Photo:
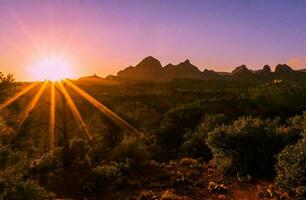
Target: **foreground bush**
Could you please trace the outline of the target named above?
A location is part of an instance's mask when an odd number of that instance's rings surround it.
[[[93,194],[102,192],[110,190],[117,184],[120,182],[121,172],[119,165],[115,162],[113,162],[109,164],[102,164],[92,169],[92,173],[91,178],[86,184],[84,189],[86,193],[93,193]]]
[[[73,166],[78,167],[88,168],[91,164],[91,159],[89,153],[90,146],[88,144],[86,140],[78,138],[74,138],[70,141],[69,152],[70,158]]]
[[[62,148],[54,148],[54,149],[48,152],[47,152],[36,158],[31,161],[30,164],[29,168],[31,172],[35,173],[36,172],[46,172],[54,170],[57,168],[58,168],[62,167],[63,163],[62,162]]]
[[[273,171],[273,167],[276,161],[274,156],[281,151],[286,145],[295,143],[300,136],[300,132],[286,127],[280,127],[278,120],[270,121],[272,120],[261,120],[257,118],[247,117],[242,117],[235,121],[232,125],[220,127],[209,133],[207,142],[213,153],[219,168],[225,172],[235,173],[238,172],[242,174],[249,174],[254,176],[263,175],[271,175]]]
[[[206,142],[208,135],[208,133],[212,131],[217,127],[222,124],[227,122],[228,120],[225,115],[221,114],[216,114],[218,115],[208,115],[204,116],[200,124],[196,129],[195,132],[191,131],[187,134],[184,136],[185,142],[182,144],[181,149],[183,155],[186,156],[190,156],[196,158],[201,158],[205,161],[209,161],[212,157],[211,149],[207,146]]]
[[[2,171],[0,175],[0,199],[8,200],[11,199],[17,199],[15,200],[24,199],[30,200],[49,199],[53,199],[54,195],[53,194],[46,191],[35,182],[30,180],[25,180],[23,179],[21,174],[15,171],[11,170],[9,171]]]
[[[157,143],[162,146],[169,149],[170,148],[175,150],[181,146],[184,141],[183,137],[189,130],[193,130],[197,125],[203,116],[203,112],[201,106],[196,104],[192,104],[190,105],[176,108],[166,113],[161,125],[159,132],[157,134]]]
[[[294,191],[299,197],[306,196],[306,138],[300,140],[297,144],[288,146],[280,153],[277,156],[276,173],[277,171],[276,182],[281,188],[290,191]]]
[[[145,146],[143,145],[138,141],[127,139],[126,138],[123,142],[113,149],[112,154],[112,159],[115,160],[119,162],[125,162],[128,160],[132,168],[143,165],[147,161],[150,159],[150,155],[146,150]]]

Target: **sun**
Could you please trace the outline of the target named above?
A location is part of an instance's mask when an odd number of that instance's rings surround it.
[[[61,80],[66,78],[70,78],[74,76],[74,72],[70,62],[65,58],[58,56],[47,56],[36,60],[32,63],[28,69],[29,69],[30,77],[36,80],[45,80],[56,81]]]

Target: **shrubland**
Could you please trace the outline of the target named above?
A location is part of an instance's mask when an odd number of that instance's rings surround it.
[[[186,81],[182,80],[165,83],[145,83],[121,84],[112,86],[96,85],[78,85],[119,115],[142,133],[141,137],[135,137],[112,121],[104,114],[93,108],[76,94],[71,94],[93,137],[94,146],[88,142],[82,130],[75,122],[72,114],[67,111],[66,122],[61,119],[61,100],[57,102],[56,136],[54,145],[51,149],[48,126],[44,125],[44,118],[47,124],[49,115],[45,108],[49,101],[48,95],[43,96],[42,99],[21,128],[14,142],[10,143],[7,136],[16,128],[15,116],[29,101],[30,97],[26,97],[10,106],[7,110],[0,113],[0,170],[0,199],[17,199],[23,197],[30,199],[45,199],[57,197],[81,198],[96,197],[105,193],[125,192],[123,188],[130,190],[149,186],[153,188],[180,187],[191,185],[193,178],[190,174],[202,174],[210,163],[216,163],[217,170],[227,177],[235,177],[248,175],[255,179],[272,180],[283,190],[294,194],[296,198],[304,195],[305,189],[305,130],[306,90],[305,85],[289,81],[277,84],[211,81]],[[0,81],[0,93],[1,101],[12,95],[19,86],[11,76]],[[145,181],[147,176],[155,178],[153,182],[138,185],[130,180],[136,177]],[[62,134],[67,134],[66,142]],[[13,118],[8,118],[9,114],[13,114]]]

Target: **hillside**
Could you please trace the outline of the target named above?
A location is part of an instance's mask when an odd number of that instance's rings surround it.
[[[76,81],[77,83],[86,84],[95,84],[110,85],[114,85],[119,84],[119,82],[115,80],[108,79],[100,77],[95,74],[91,76],[86,76],[78,78]]]

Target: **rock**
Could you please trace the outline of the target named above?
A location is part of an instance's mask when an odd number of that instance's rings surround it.
[[[181,159],[179,164],[182,166],[187,166],[191,168],[199,163],[198,162],[196,159],[185,157],[187,158],[183,158]]]
[[[174,190],[167,190],[164,192],[163,193],[161,197],[161,200],[179,200],[183,199],[179,196],[175,194]]]
[[[261,199],[265,198],[265,193],[262,191],[260,191],[257,196],[258,196],[259,199]]]
[[[244,183],[252,181],[252,177],[248,174],[244,176],[240,175],[240,174],[238,171],[237,174],[236,174],[239,181],[240,182]]]
[[[273,193],[271,189],[267,189],[267,191],[265,193],[265,197],[268,198],[273,198],[274,194],[273,196]]]
[[[214,182],[209,182],[208,189],[208,190],[212,192],[225,193],[229,190],[228,189],[225,185],[224,187],[224,184],[218,184]]]
[[[137,198],[137,200],[158,200],[158,197],[151,191],[143,191]]]
[[[226,196],[224,195],[218,195],[218,199],[223,200],[227,199],[226,198]]]

